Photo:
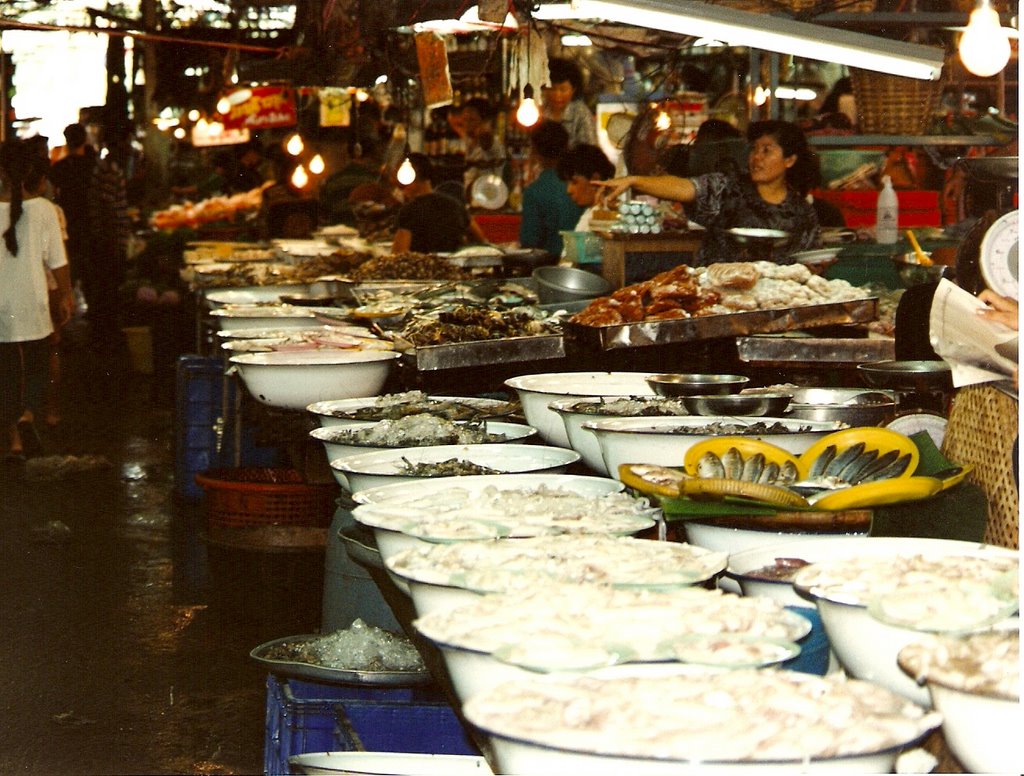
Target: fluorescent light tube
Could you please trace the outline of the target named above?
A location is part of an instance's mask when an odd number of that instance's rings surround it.
[[[904,42],[777,17],[741,11],[692,0],[633,0],[618,2],[603,0],[575,0],[570,3],[540,5],[533,10],[533,18],[543,20],[574,19],[594,19],[643,27],[695,37],[711,37],[734,46],[742,46],[924,80],[936,80],[940,77],[945,53],[939,48]]]

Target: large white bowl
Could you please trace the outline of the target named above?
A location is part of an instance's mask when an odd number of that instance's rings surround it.
[[[388,484],[420,480],[425,477],[405,473],[402,468],[403,464],[436,463],[454,459],[488,467],[502,474],[536,472],[561,473],[571,464],[579,460],[579,453],[559,447],[522,444],[472,444],[468,445],[439,445],[416,448],[401,448],[345,457],[331,462],[331,467],[341,484],[348,487],[353,493]]]
[[[468,755],[422,754],[418,753],[396,752],[333,751],[295,755],[289,758],[289,766],[294,773],[323,776],[490,776],[493,773],[484,757]]]
[[[920,631],[883,622],[872,616],[865,603],[829,599],[830,593],[803,588],[798,583],[795,588],[799,594],[813,601],[817,607],[832,649],[842,666],[850,676],[874,682],[902,695],[925,707],[931,706],[928,690],[920,686],[900,669],[897,660],[900,650],[913,641],[921,639],[924,634]],[[892,538],[878,537],[834,544],[836,554],[817,559],[818,564],[854,558],[889,557],[920,555],[928,557],[951,556],[989,556],[1018,557],[1017,551],[994,546],[954,540],[915,538]]]
[[[1024,773],[1024,749],[1019,742],[1020,734],[1024,727],[1024,707],[1014,693],[1003,694],[991,686],[982,688],[985,678],[1019,687],[1019,655],[1008,650],[997,660],[969,640],[924,638],[901,652],[898,659],[902,669],[926,686],[936,710],[942,714],[944,738],[953,754],[972,773]],[[969,689],[955,677],[962,672],[974,686]],[[975,664],[965,665],[958,662],[969,654]],[[981,675],[971,672],[978,664],[985,665]],[[1019,621],[1010,630],[1019,636]],[[1018,662],[1011,668],[1006,664],[1014,662],[1014,657]],[[944,675],[946,670],[951,670],[954,676]],[[999,678],[999,671],[1008,672]]]
[[[729,559],[724,575],[735,583],[744,595],[769,597],[789,606],[807,606],[807,599],[795,592],[791,580],[767,579],[750,575],[755,571],[774,564],[777,558],[797,559],[811,563],[825,560],[858,557],[882,551],[896,552],[901,545],[906,551],[918,546],[927,546],[927,540],[907,538],[868,537],[848,534],[820,535],[803,535],[783,534],[778,536],[778,540],[761,546],[754,546],[730,552]],[[721,587],[725,580],[720,580]]]
[[[561,399],[549,403],[549,409],[557,414],[562,420],[570,447],[580,453],[584,462],[597,473],[604,475],[608,474],[597,437],[592,431],[583,427],[583,423],[612,418],[628,417],[620,413],[581,412],[574,409],[581,404],[597,404],[603,402],[602,397],[588,399]],[[662,400],[672,401],[667,397]]]
[[[230,363],[236,366],[242,379],[252,396],[264,404],[290,409],[303,409],[311,403],[330,398],[345,398],[377,395],[385,384],[393,362],[400,355],[392,351],[351,351],[331,350],[321,351],[250,353],[230,357]]]
[[[415,449],[411,446],[401,447],[387,447],[379,445],[359,444],[332,441],[332,436],[338,432],[356,428],[358,426],[372,427],[374,422],[358,421],[352,425],[340,427],[323,427],[310,431],[309,436],[324,444],[328,460],[333,463],[349,456],[363,455],[375,452]],[[486,430],[492,434],[501,434],[504,438],[488,444],[501,444],[518,441],[523,441],[531,437],[536,433],[535,429],[527,425],[494,421],[485,421]],[[433,446],[425,444],[421,447]]]
[[[630,691],[638,680],[646,683],[644,689],[632,695],[616,694],[613,708],[604,708],[597,699],[591,703],[563,690],[545,691],[545,684],[572,684],[572,680],[559,676],[505,685],[472,697],[462,708],[468,720],[488,736],[500,772],[520,774],[586,774],[590,776],[672,776],[714,773],[891,773],[899,753],[914,745],[940,722],[936,714],[925,714],[908,724],[896,744],[882,748],[869,745],[863,753],[817,758],[727,760],[691,759],[672,754],[666,739],[652,732],[649,740],[640,732],[628,739],[620,723],[636,719],[650,720],[655,714],[666,720],[678,720],[677,728],[683,736],[690,727],[685,720],[717,720],[728,708],[734,717],[742,717],[742,705],[715,706],[727,702],[715,688],[725,680],[748,684],[752,673],[767,677],[797,676],[813,685],[837,680],[768,669],[758,672],[741,671],[705,676],[685,673],[653,677],[609,676],[595,682],[593,675],[581,680],[593,686],[592,694],[608,695],[613,684],[626,679]],[[596,733],[565,731],[547,727],[521,733],[513,729],[535,709],[545,713],[544,720],[560,716],[569,726],[593,727]],[[674,699],[678,683],[694,687],[696,681],[709,688],[703,703],[659,699],[660,689]],[[727,728],[715,732],[720,747],[726,751],[739,730],[731,732]],[[770,711],[756,720],[736,719],[740,727],[776,717]],[[627,739],[641,755],[618,754]],[[800,704],[809,718],[814,718],[815,699]],[[769,705],[776,696],[765,692],[758,697]],[[510,706],[505,689],[520,697]],[[827,716],[824,702],[815,722]],[[784,702],[774,702],[785,711]]]
[[[840,533],[824,534],[820,532],[779,532],[749,528],[738,528],[688,520],[685,525],[687,541],[691,544],[713,550],[727,552],[730,557],[730,565],[734,555],[752,551],[758,551],[785,543],[801,544],[812,541],[844,542],[848,539],[867,538],[867,530],[853,533]],[[788,584],[793,604],[806,606],[806,602],[792,591],[792,585]],[[722,588],[733,590],[737,589],[723,580]]]
[[[531,474],[473,475],[460,477],[457,484],[461,488],[476,490],[492,487],[510,490],[532,488],[543,486],[568,490],[585,495],[597,496],[624,490],[622,482],[608,478],[588,475],[533,473]],[[445,491],[452,487],[452,481],[433,479],[424,479],[408,483],[390,484],[362,491],[353,495],[354,500],[360,504],[380,503],[395,499],[410,499]]]
[[[351,412],[374,407],[381,397],[328,400],[314,403],[305,408],[315,417],[322,427],[351,425],[366,422],[360,420],[334,416],[334,412]],[[429,399],[444,401],[453,401],[483,410],[494,409],[507,406],[507,402],[501,400],[476,397],[436,396],[430,395]]]
[[[645,382],[650,373],[638,372],[561,372],[557,373],[544,373],[514,377],[505,381],[505,385],[516,390],[527,422],[537,428],[540,434],[548,443],[567,448],[571,446],[560,416],[549,408],[549,403],[558,399],[580,399],[589,397],[654,396],[654,390]]]
[[[747,436],[774,444],[796,455],[800,454],[818,440],[841,427],[833,422],[794,420],[767,417],[670,416],[672,417],[655,417],[618,418],[584,422],[581,427],[595,434],[609,475],[617,477],[620,464],[638,463],[680,467],[688,449],[699,442],[719,435],[672,433],[678,429],[699,427],[718,422],[726,422],[747,426],[757,423],[780,423],[791,429],[808,428],[806,432],[752,434]]]
[[[318,324],[317,313],[321,308],[283,305],[277,306],[266,306],[223,307],[211,310],[210,314],[217,322],[220,329],[230,331],[239,329],[274,328],[278,329],[309,328]],[[328,312],[336,315],[342,312],[339,308],[329,308]]]
[[[282,292],[279,287],[272,286],[264,288],[256,287],[244,289],[223,289],[211,290],[204,293],[203,297],[210,309],[220,309],[230,305],[251,305],[270,302],[278,302]]]

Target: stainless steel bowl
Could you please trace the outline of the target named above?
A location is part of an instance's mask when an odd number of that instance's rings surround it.
[[[740,394],[684,396],[681,400],[687,411],[694,415],[709,416],[780,416],[785,411],[792,398],[791,394],[775,393],[777,394]]]
[[[658,395],[674,397],[723,395],[737,393],[750,381],[747,376],[720,374],[672,373],[665,373],[649,376],[645,380]]]
[[[867,390],[859,388],[801,388],[793,391],[793,399],[789,406],[788,416],[806,420],[818,420],[841,421],[855,427],[864,426],[878,426],[890,422],[896,415],[896,397],[891,391]]]
[[[556,266],[542,266],[533,270],[532,277],[537,282],[539,299],[542,304],[574,301],[596,298],[611,292],[612,286],[605,278],[594,273],[572,267]]]
[[[923,392],[952,389],[951,368],[945,361],[917,360],[895,360],[861,364],[857,366],[863,380],[872,387],[912,390]]]

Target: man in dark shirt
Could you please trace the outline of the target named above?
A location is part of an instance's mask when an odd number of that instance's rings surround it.
[[[82,281],[87,298],[91,291],[90,284],[84,280],[88,274],[88,249],[92,237],[90,222],[89,193],[92,185],[95,153],[87,143],[86,129],[81,123],[67,125],[64,131],[68,155],[54,164],[51,173],[55,203],[63,209],[67,223],[67,253],[73,280]]]
[[[399,211],[392,248],[393,254],[411,251],[425,253],[453,252],[464,245],[470,228],[470,218],[464,203],[450,196],[436,192],[431,178],[432,170],[429,158],[422,154],[410,154],[409,159],[416,174],[415,181],[401,186],[406,203]]]

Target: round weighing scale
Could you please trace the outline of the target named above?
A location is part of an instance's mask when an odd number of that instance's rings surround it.
[[[979,261],[981,275],[986,287],[1003,296],[1018,299],[1018,251],[1019,229],[1019,210],[1013,210],[999,217],[986,232],[981,243]]]

